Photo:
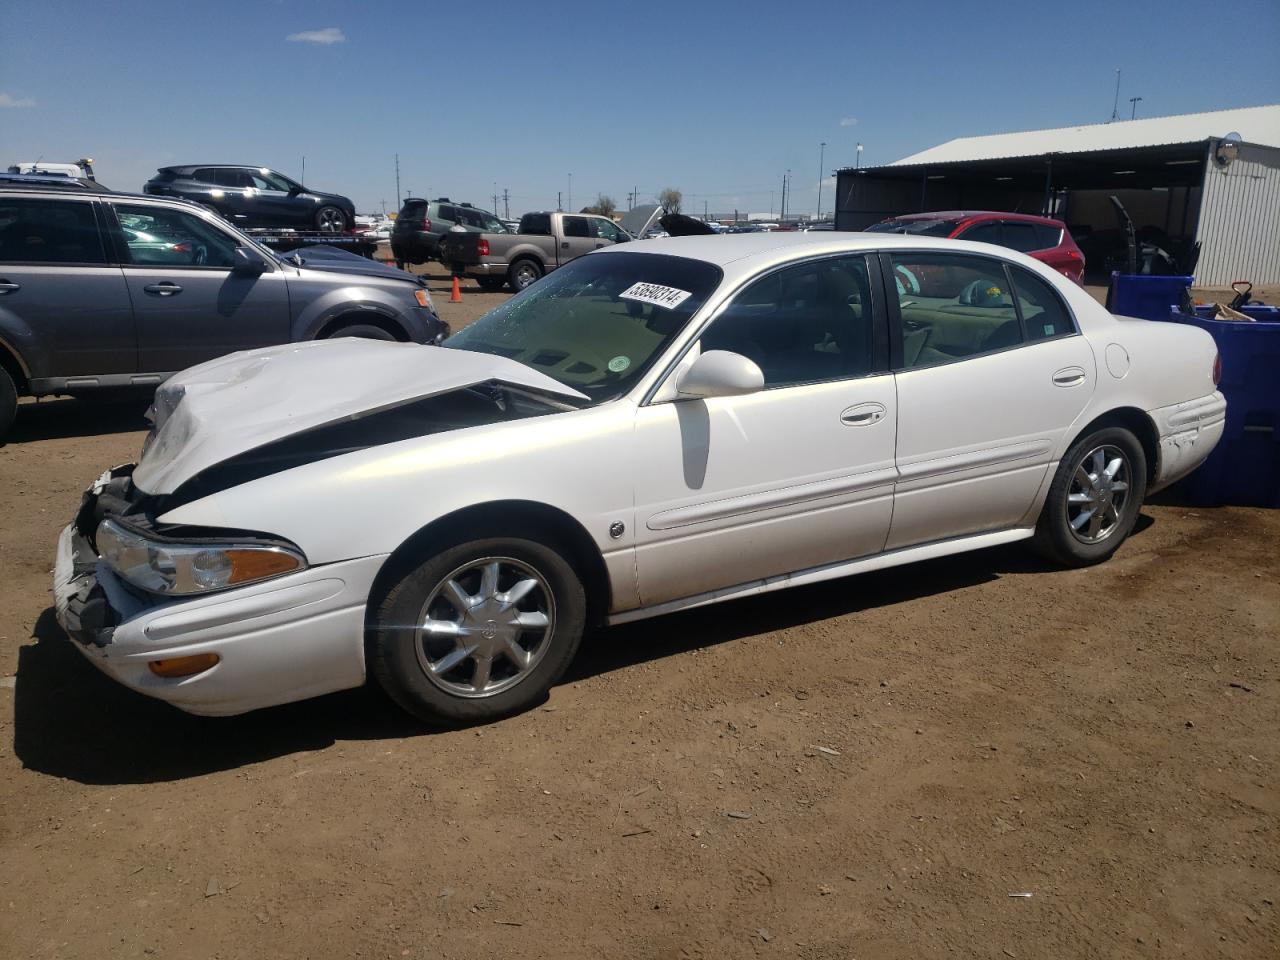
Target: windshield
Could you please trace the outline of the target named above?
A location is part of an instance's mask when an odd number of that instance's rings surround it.
[[[867,228],[867,232],[880,232],[939,237],[948,237],[959,224],[960,220],[936,220],[932,219],[912,220],[899,220],[895,219],[878,223]]]
[[[580,257],[540,280],[444,342],[445,347],[493,354],[514,359],[587,395],[596,404],[628,392],[715,289],[723,276],[719,267],[701,261],[665,255],[621,252]]]

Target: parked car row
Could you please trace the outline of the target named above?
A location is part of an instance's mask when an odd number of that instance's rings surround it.
[[[67,178],[0,174],[0,439],[12,423],[18,395],[88,394],[114,388],[153,388],[176,371],[234,351],[307,340],[352,337],[434,343],[447,334],[423,279],[355,255],[319,247],[304,247],[284,256],[264,247],[209,210],[179,197],[117,193],[92,182]]]

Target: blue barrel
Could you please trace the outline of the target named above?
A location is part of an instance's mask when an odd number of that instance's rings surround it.
[[[1239,311],[1257,318],[1254,322],[1213,320],[1208,315],[1212,308],[1197,308],[1194,315],[1172,309],[1167,319],[1201,327],[1213,336],[1222,359],[1222,376],[1219,388],[1227,400],[1227,415],[1223,438],[1204,464],[1176,486],[1189,502],[1199,506],[1238,505],[1280,507],[1280,308],[1262,306],[1248,306]]]
[[[1106,307],[1111,313],[1154,320],[1168,320],[1171,311],[1182,303],[1184,293],[1194,281],[1193,276],[1169,276],[1129,275],[1113,272],[1107,298]]]

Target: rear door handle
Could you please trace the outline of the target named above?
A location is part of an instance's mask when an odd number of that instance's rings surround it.
[[[1070,387],[1079,385],[1085,382],[1086,378],[1086,373],[1083,368],[1074,366],[1061,369],[1053,374],[1052,379],[1054,384],[1061,387]]]
[[[20,289],[20,284],[11,282],[6,280],[0,280],[0,294],[6,294]]]
[[[160,296],[171,296],[181,292],[183,288],[178,284],[168,281],[146,285],[143,289],[149,293],[157,294]]]
[[[562,249],[566,249],[566,250],[570,248],[570,243],[566,241],[561,244]]]
[[[879,422],[884,419],[887,414],[886,408],[880,403],[870,402],[853,406],[846,409],[840,414],[840,420],[843,424],[851,426],[869,425]]]

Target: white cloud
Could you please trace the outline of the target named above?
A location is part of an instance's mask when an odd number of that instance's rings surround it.
[[[0,108],[28,108],[36,106],[35,100],[29,97],[23,97],[17,98],[5,93],[0,93]]]
[[[286,39],[291,42],[309,43],[327,45],[346,42],[346,36],[339,27],[328,27],[323,29],[304,31],[288,35]]]
[[[844,127],[852,127],[858,123],[858,118],[850,116],[842,118],[839,122],[839,126]]]

